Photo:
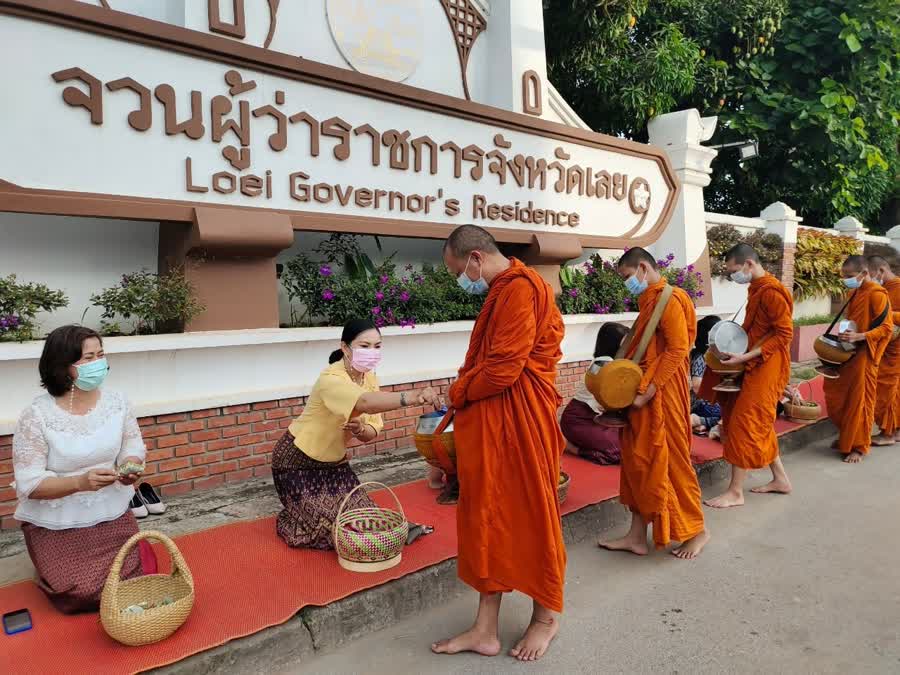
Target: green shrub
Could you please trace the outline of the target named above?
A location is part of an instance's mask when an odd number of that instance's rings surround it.
[[[18,283],[15,274],[4,277],[0,277],[0,341],[24,341],[34,339],[37,328],[35,318],[40,311],[49,312],[68,306],[68,299],[64,292],[51,289],[43,283]]]
[[[175,268],[166,274],[158,275],[145,270],[132,274],[123,275],[119,285],[106,289],[91,297],[92,304],[103,309],[101,331],[105,335],[140,334],[155,334],[167,332],[180,332],[184,330],[184,325],[206,309],[196,298],[195,289],[185,276],[183,268]],[[131,322],[130,330],[117,322],[119,318]]]
[[[810,298],[842,295],[845,289],[841,282],[840,269],[843,262],[848,256],[861,253],[861,241],[851,237],[830,235],[821,230],[800,227],[795,253],[794,274],[794,297],[800,301]]]
[[[793,323],[795,327],[800,326],[804,326],[828,324],[832,321],[833,317],[829,315],[813,315],[815,316],[803,317],[794,319]]]
[[[753,247],[759,255],[762,266],[769,272],[780,277],[784,245],[783,240],[779,235],[758,230],[748,235],[742,235],[734,226],[724,224],[714,226],[707,231],[711,272],[715,276],[728,277],[723,256],[734,246],[740,243],[746,243]]]

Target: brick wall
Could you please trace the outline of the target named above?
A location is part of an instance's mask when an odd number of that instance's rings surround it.
[[[206,489],[271,474],[271,449],[292,420],[302,412],[306,398],[293,398],[149,417],[139,420],[147,451],[147,477],[166,497]],[[426,412],[421,408],[414,407],[384,414],[385,428],[374,443],[364,444],[352,441],[350,454],[356,458],[413,447],[413,435],[418,416]],[[0,436],[0,517],[3,529],[18,527],[12,516],[16,506],[15,491],[7,486],[13,480],[12,459],[12,436]],[[588,363],[565,364],[559,371],[558,383],[561,394],[568,402]],[[445,394],[451,381],[445,379],[383,387],[384,391],[403,391],[433,386]]]

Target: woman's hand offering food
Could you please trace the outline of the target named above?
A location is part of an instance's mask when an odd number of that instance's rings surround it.
[[[431,387],[429,387],[419,392],[419,404],[432,406],[436,410],[442,408],[444,404],[443,399],[439,392]]]
[[[117,472],[111,469],[105,469],[100,468],[96,469],[92,469],[82,474],[78,478],[78,490],[84,492],[93,492],[99,490],[112,484],[118,480],[119,476]]]
[[[136,482],[141,476],[145,469],[145,465],[139,458],[133,457],[128,457],[118,468],[117,472],[119,481],[125,485],[130,485]]]

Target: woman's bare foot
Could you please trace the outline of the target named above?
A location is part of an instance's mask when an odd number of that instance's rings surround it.
[[[494,657],[501,651],[501,644],[496,634],[487,634],[473,628],[452,638],[433,643],[431,647],[433,654],[455,654],[463,652],[473,652],[485,656]]]
[[[863,458],[863,454],[857,451],[852,451],[842,460],[846,463],[860,463]]]
[[[743,491],[737,492],[729,490],[718,496],[704,501],[705,505],[715,508],[727,508],[745,505]]]
[[[879,446],[887,446],[895,444],[897,440],[894,435],[888,435],[880,434],[872,438],[871,441],[872,445]]]
[[[630,552],[643,557],[649,553],[649,547],[647,543],[645,534],[643,540],[637,539],[627,536],[618,539],[607,541],[602,540],[598,542],[598,547],[613,551],[621,551]]]
[[[708,531],[704,529],[701,533],[697,535],[672,551],[672,554],[681,559],[693,559],[698,556],[709,541],[711,537]]]
[[[788,494],[792,493],[792,486],[789,481],[781,480],[772,480],[772,481],[764,485],[751,488],[751,492],[759,494],[769,493]]]
[[[510,652],[510,656],[522,661],[536,661],[543,657],[559,630],[559,621],[552,617],[546,620],[532,619],[522,638]]]

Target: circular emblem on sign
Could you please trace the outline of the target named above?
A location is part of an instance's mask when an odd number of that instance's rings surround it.
[[[340,52],[352,68],[362,73],[397,82],[403,81],[413,73],[421,60],[423,49],[422,26],[423,19],[422,0],[326,0],[326,12],[331,33]]]

